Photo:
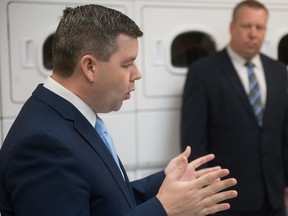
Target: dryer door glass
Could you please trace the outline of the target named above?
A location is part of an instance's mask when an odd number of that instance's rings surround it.
[[[214,52],[215,52],[216,48],[215,42],[214,42],[210,36],[204,33],[195,31],[193,32],[186,32],[181,34],[176,37],[175,38],[172,44],[171,49],[171,62],[174,67],[187,67],[193,62],[197,60]]]
[[[287,65],[288,65],[288,35],[286,35],[280,40],[278,48],[278,60],[282,62]]]
[[[49,36],[45,41],[43,45],[43,66],[48,70],[52,70],[53,67],[52,62],[52,46],[54,34],[53,34]]]

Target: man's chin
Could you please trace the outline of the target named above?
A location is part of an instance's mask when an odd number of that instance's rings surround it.
[[[123,104],[123,101],[116,106],[115,107],[113,110],[114,111],[119,111],[121,108]]]
[[[131,98],[131,94],[130,93],[127,93],[126,95],[125,93],[124,100],[129,100]]]

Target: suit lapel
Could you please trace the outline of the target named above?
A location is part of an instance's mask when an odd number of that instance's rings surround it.
[[[256,124],[258,124],[257,121],[257,119],[254,113],[252,106],[251,106],[248,98],[241,81],[233,65],[229,56],[228,55],[226,50],[222,50],[220,53],[219,58],[220,58],[218,62],[219,62],[220,71],[223,71],[225,74],[228,80],[231,84],[232,88],[232,90],[234,89],[236,93],[239,97],[245,109],[250,117],[254,119]]]
[[[100,156],[112,175],[124,194],[131,207],[133,207],[133,200],[131,196],[130,192],[116,163],[114,159],[101,138],[93,127],[87,121],[88,125],[83,121],[79,119],[75,119],[75,129],[86,139],[88,144],[94,149],[96,153]],[[124,168],[123,167],[122,171],[125,177],[127,177],[126,173]]]
[[[120,159],[119,160],[120,166],[123,172],[125,178],[125,182],[129,192],[131,196],[129,197],[133,198],[130,200],[133,202],[133,206],[134,206],[138,205],[136,204],[136,200],[135,200],[132,188],[128,177],[126,171],[125,173],[125,169]]]
[[[69,102],[52,92],[48,90],[41,85],[40,84],[32,94],[37,98],[50,106],[54,109],[66,119],[74,122],[74,126],[76,131],[81,134],[81,135],[92,148],[99,156],[103,161],[107,167],[113,177],[119,186],[131,207],[135,206],[134,205],[134,201],[129,190],[117,165],[114,160],[114,159],[101,138],[96,131],[80,112]],[[122,170],[125,176],[128,180],[124,167]]]
[[[263,124],[265,124],[265,113],[271,113],[268,111],[272,108],[270,108],[273,103],[271,100],[271,99],[275,97],[273,97],[275,86],[274,82],[275,83],[277,83],[277,80],[275,80],[275,76],[273,76],[273,71],[276,70],[272,68],[270,64],[266,61],[263,55],[260,55],[260,58],[263,65],[264,75],[265,75],[266,89],[267,89],[266,92],[267,92],[266,99],[265,107],[263,119]]]

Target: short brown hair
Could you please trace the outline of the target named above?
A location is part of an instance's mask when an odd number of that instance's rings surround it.
[[[259,1],[253,0],[245,0],[241,2],[236,5],[233,11],[233,13],[232,17],[233,21],[236,21],[237,19],[238,12],[241,8],[246,6],[247,7],[255,9],[264,9],[262,10],[266,11],[267,15],[269,14],[267,9],[264,4],[260,3]]]
[[[108,61],[112,54],[117,51],[117,46],[116,39],[119,34],[123,33],[136,38],[142,36],[143,34],[139,27],[135,23],[132,19],[120,12],[113,9],[98,5],[90,4],[92,5],[86,5],[78,6],[74,8],[68,7],[63,11],[63,15],[56,30],[52,47],[52,58],[54,71],[60,72],[64,76],[68,77],[73,73],[77,60],[86,54],[90,54],[103,61]]]

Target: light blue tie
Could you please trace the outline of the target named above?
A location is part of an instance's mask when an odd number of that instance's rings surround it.
[[[259,126],[262,126],[263,122],[264,107],[262,102],[261,99],[261,94],[258,83],[257,79],[254,72],[254,67],[253,63],[249,62],[245,63],[245,65],[248,69],[249,87],[249,93],[248,95],[250,103],[253,108],[255,114],[257,118]]]
[[[106,146],[109,150],[113,157],[121,172],[122,172],[121,168],[120,167],[119,160],[117,156],[115,148],[113,143],[113,139],[112,138],[108,132],[108,131],[103,121],[100,117],[97,116],[97,118],[95,128],[98,133],[106,145]]]

